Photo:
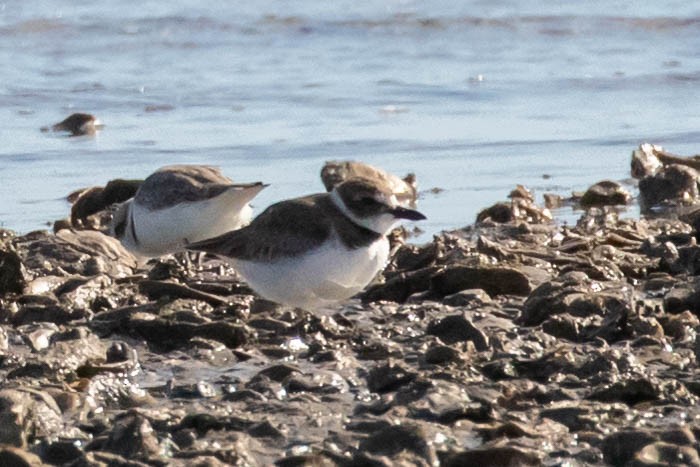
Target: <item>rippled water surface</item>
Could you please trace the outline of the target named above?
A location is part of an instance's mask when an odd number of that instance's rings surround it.
[[[205,163],[218,165],[236,181],[264,180],[272,185],[257,198],[257,209],[277,200],[322,190],[317,171],[328,159],[359,159],[399,173],[416,172],[421,189],[440,187],[445,191],[425,194],[420,206],[430,219],[421,224],[428,234],[473,222],[477,210],[504,197],[517,182],[538,192],[580,190],[603,178],[628,178],[630,152],[640,141],[653,141],[681,154],[700,153],[700,7],[692,2],[574,2],[541,8],[526,0],[453,2],[429,1],[343,2],[295,1],[225,2],[194,7],[189,1],[123,1],[118,2],[48,1],[8,2],[0,5],[0,225],[25,232],[67,215],[66,194],[79,187],[100,184],[117,177],[141,178],[162,165],[174,163]],[[107,126],[94,138],[70,138],[38,131],[77,110],[95,113]]]

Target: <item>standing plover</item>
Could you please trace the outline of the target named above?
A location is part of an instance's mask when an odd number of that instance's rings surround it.
[[[266,185],[260,182],[245,184],[234,184],[216,168],[196,165],[176,165],[161,168],[149,176],[138,189],[134,198],[123,203],[115,210],[109,233],[120,239],[127,249],[140,256],[155,257],[183,250],[186,244],[213,237],[249,224],[252,216],[252,210],[249,203]]]
[[[352,296],[360,291],[386,266],[389,256],[389,243],[386,236],[401,219],[420,220],[426,218],[420,212],[401,206],[388,186],[377,179],[351,178],[337,185],[331,192],[282,201],[271,206],[253,220],[249,226],[211,239],[188,245],[188,249],[213,253],[227,257],[234,268],[258,294],[272,301],[309,310],[329,305]]]
[[[417,192],[415,175],[411,173],[402,179],[395,175],[373,166],[357,161],[327,161],[321,171],[321,178],[327,191],[331,191],[338,184],[347,179],[357,177],[371,179],[375,179],[380,183],[384,183],[395,196],[400,204],[409,207],[415,207]]]

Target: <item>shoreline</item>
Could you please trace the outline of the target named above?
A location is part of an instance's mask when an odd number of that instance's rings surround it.
[[[281,307],[254,296],[220,260],[210,259],[194,274],[168,258],[140,267],[118,242],[93,230],[59,229],[56,235],[39,231],[16,237],[4,232],[0,239],[0,402],[8,414],[0,440],[0,464],[14,458],[64,465],[223,465],[230,462],[246,465],[523,465],[699,463],[700,385],[697,381],[700,319],[700,251],[696,215],[680,205],[699,201],[697,172],[685,160],[665,159],[659,149],[651,146],[634,151],[632,174],[640,180],[640,198],[647,207],[674,201],[680,208],[667,218],[621,219],[605,204],[628,200],[617,186],[604,184],[577,202],[591,203],[575,225],[554,224],[547,208],[536,205],[526,189],[515,188],[508,201],[483,209],[477,224],[436,235],[430,243],[401,245],[381,280],[347,303],[317,314]]]

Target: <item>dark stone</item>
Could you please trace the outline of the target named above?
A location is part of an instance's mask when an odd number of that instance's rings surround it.
[[[22,262],[18,254],[13,251],[0,250],[0,297],[9,294],[21,294],[26,285],[26,281],[24,277]]]
[[[612,434],[606,437],[601,448],[606,462],[613,465],[623,465],[632,460],[635,454],[645,446],[656,441],[656,437],[652,434],[646,431],[624,430]]]
[[[373,392],[383,393],[393,391],[413,381],[417,375],[413,372],[404,368],[398,364],[388,363],[388,364],[377,366],[371,369],[367,377],[367,381],[368,389]]]
[[[139,282],[140,291],[148,296],[151,300],[157,300],[164,297],[169,298],[177,298],[201,300],[215,306],[229,303],[225,298],[197,290],[185,285],[167,281],[149,280],[144,280]]]
[[[43,461],[50,464],[62,465],[78,459],[83,455],[83,450],[78,446],[82,445],[81,440],[52,440],[42,447],[41,452],[41,456]]]
[[[698,197],[698,172],[694,169],[683,165],[671,164],[655,174],[644,178],[639,183],[639,190],[640,206],[643,212],[647,211],[656,206],[669,202],[684,202],[696,200]]]
[[[369,303],[383,300],[404,303],[411,295],[428,290],[430,287],[432,276],[441,268],[434,266],[408,272],[403,272],[393,276],[384,283],[375,285],[368,288],[362,295],[362,299],[364,303]]]
[[[542,465],[542,461],[536,453],[515,447],[505,446],[495,446],[491,447],[484,447],[451,455],[441,464],[446,467],[476,466],[483,467],[519,467],[538,466]]]
[[[149,421],[141,415],[133,413],[127,413],[116,420],[102,449],[127,458],[146,458],[149,456],[158,454],[160,450],[159,443],[154,430]]]
[[[259,372],[257,376],[264,376],[269,378],[274,381],[281,382],[286,378],[295,373],[299,373],[300,371],[297,367],[292,365],[286,364],[277,364],[264,369]]]
[[[274,463],[276,467],[335,467],[339,464],[332,460],[319,454],[311,454],[305,455],[288,456],[278,460]]]
[[[66,307],[55,305],[26,305],[21,307],[19,311],[12,317],[11,322],[15,325],[21,325],[42,322],[46,322],[58,324],[66,324],[71,321],[80,320],[88,318],[93,314],[88,310],[71,307]]]
[[[453,344],[457,342],[472,341],[478,351],[484,351],[489,349],[488,339],[484,333],[473,325],[464,315],[458,314],[445,317],[438,321],[430,324],[427,329],[427,333],[438,336],[445,344]]]
[[[481,289],[467,289],[454,294],[445,296],[442,302],[445,305],[457,307],[468,306],[474,306],[472,307],[482,306],[485,304],[492,303],[491,297],[486,292]]]
[[[590,400],[597,400],[605,402],[623,402],[631,406],[641,402],[658,400],[660,396],[660,390],[657,385],[644,378],[632,379],[623,380],[593,391],[588,397]]]
[[[700,466],[700,457],[695,447],[689,446],[680,446],[673,444],[659,441],[647,445],[635,454],[633,461],[629,464],[634,467],[638,467],[647,466],[651,467],[672,465],[675,466]]]
[[[483,267],[461,266],[449,266],[433,275],[430,284],[430,290],[441,296],[447,296],[468,289],[483,289],[489,296],[500,295],[519,295],[526,296],[532,291],[534,287],[549,276],[546,272],[533,267],[522,266],[518,269],[507,267]]]
[[[6,389],[0,390],[0,444],[25,448],[28,443],[36,438],[40,438],[55,435],[63,431],[63,423],[60,410],[55,401],[48,393],[27,388],[21,390],[13,389]]]
[[[285,437],[283,433],[277,428],[273,426],[270,422],[266,420],[252,425],[247,429],[247,433],[252,436],[258,438],[265,438],[284,439]]]
[[[130,345],[125,342],[113,342],[107,350],[106,357],[106,363],[113,363],[126,361],[131,360],[136,358],[136,352]]]
[[[578,322],[571,316],[564,314],[565,315],[554,316],[550,317],[542,323],[542,330],[548,334],[560,338],[567,339],[573,341],[578,341],[581,334],[581,331]]]
[[[0,449],[0,464],[4,467],[40,467],[44,465],[41,460],[37,455],[19,448],[8,446],[2,446]]]
[[[511,207],[511,203],[500,202],[495,204],[492,206],[481,211],[477,214],[476,221],[478,223],[488,220],[498,223],[509,223],[515,219]]]
[[[426,434],[422,428],[417,425],[391,425],[376,432],[360,442],[359,450],[376,455],[387,456],[391,458],[396,456],[403,451],[410,451],[426,462],[430,465],[436,465],[437,458],[432,443],[428,442]]]
[[[500,359],[482,365],[481,370],[482,373],[491,379],[496,381],[518,377],[518,373],[512,361],[504,359]]]
[[[87,217],[110,208],[112,205],[126,201],[134,196],[143,181],[139,180],[114,179],[108,182],[105,187],[93,187],[82,190],[72,201],[71,214],[71,224],[74,226],[80,226]]]
[[[452,347],[445,345],[433,345],[425,352],[425,362],[433,364],[447,364],[451,362],[458,361],[460,358],[460,353]]]
[[[244,327],[222,321],[199,323],[195,323],[142,316],[144,317],[134,317],[128,321],[128,326],[132,333],[143,337],[153,344],[160,345],[166,348],[177,348],[188,344],[190,339],[197,337],[218,341],[230,348],[236,348],[245,344],[247,340],[247,334]]]
[[[625,205],[629,203],[631,196],[619,183],[613,181],[605,180],[590,186],[580,200],[581,206],[585,208],[594,207],[598,207],[614,205]]]
[[[590,414],[590,410],[584,407],[565,406],[561,407],[544,408],[540,413],[541,417],[548,418],[564,425],[572,432],[576,432],[584,429],[591,428],[586,416]]]

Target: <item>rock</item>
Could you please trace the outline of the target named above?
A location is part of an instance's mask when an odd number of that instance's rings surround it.
[[[664,308],[670,313],[681,313],[687,310],[696,315],[700,315],[700,278],[693,277],[686,281],[676,283],[671,290],[666,293],[663,300]]]
[[[631,199],[631,195],[618,183],[613,181],[605,180],[597,183],[588,188],[588,189],[581,198],[580,203],[583,208],[607,206],[624,205],[629,203]]]
[[[299,368],[295,366],[287,364],[279,364],[264,369],[259,372],[258,375],[267,377],[274,381],[281,382],[291,375],[295,373],[300,373]]]
[[[62,439],[64,440],[54,440],[50,441],[43,446],[41,452],[42,460],[47,463],[55,465],[63,465],[78,460],[83,454],[83,450],[81,449],[84,440],[68,440]]]
[[[509,193],[508,197],[512,199],[514,198],[518,198],[532,202],[534,202],[535,198],[532,192],[523,185],[517,185],[515,189],[514,189]]]
[[[15,447],[7,446],[2,446],[0,449],[0,465],[7,467],[40,467],[44,465],[39,457],[35,454]]]
[[[22,255],[24,264],[28,268],[51,274],[55,271],[64,271],[62,275],[66,273],[88,276],[104,273],[112,277],[121,277],[133,274],[137,264],[135,257],[124,248],[118,240],[96,231],[75,231],[63,229],[53,236],[43,234],[30,241],[26,251]],[[47,264],[51,268],[46,270]]]
[[[437,465],[437,457],[432,444],[428,441],[426,432],[417,425],[393,425],[379,430],[360,442],[359,448],[360,452],[366,452],[375,455],[386,456],[393,459],[403,451],[409,451],[422,461],[420,464],[429,466],[433,465]]]
[[[632,460],[635,454],[645,446],[655,442],[656,438],[653,434],[646,431],[636,430],[624,430],[612,434],[606,437],[601,448],[606,462],[613,465],[623,465]]]
[[[13,251],[0,250],[0,297],[9,294],[21,294],[26,284],[21,258]]]
[[[507,294],[527,296],[534,288],[549,277],[548,273],[533,267],[523,266],[518,268],[506,267],[483,267],[461,266],[457,265],[448,267],[436,273],[430,281],[431,290],[441,296],[445,296],[469,289],[482,289],[490,296]]]
[[[664,149],[660,146],[656,146],[648,143],[642,143],[637,150],[632,151],[631,172],[632,177],[638,179],[642,179],[646,177],[654,176],[663,166],[663,165],[654,152],[662,150]]]
[[[470,306],[479,307],[492,302],[491,297],[482,289],[468,289],[449,295],[445,296],[442,303],[449,306],[461,307],[462,306]]]
[[[551,193],[546,193],[542,196],[544,197],[545,207],[550,210],[559,208],[563,206],[565,201],[563,197],[559,195]]]
[[[691,204],[698,199],[698,173],[695,169],[688,167],[674,164],[664,168],[654,175],[643,178],[639,183],[639,188],[640,206],[643,212],[647,212],[654,207],[667,203],[682,204]]]
[[[4,444],[23,448],[27,446],[28,442],[45,437],[58,434],[64,430],[60,410],[51,396],[44,392],[31,389],[2,389],[0,393],[0,444]]]
[[[614,402],[616,401],[623,402],[629,405],[634,405],[640,402],[659,400],[661,392],[658,385],[645,378],[638,378],[623,380],[602,388],[596,389],[589,395],[589,399],[607,402]]]
[[[370,370],[367,376],[367,385],[369,390],[373,392],[383,393],[396,390],[400,387],[413,381],[416,377],[416,373],[408,370],[398,364],[388,363],[388,364],[376,366]]]
[[[150,422],[144,417],[134,413],[128,413],[116,419],[107,439],[102,447],[102,449],[127,458],[146,458],[150,456],[159,454],[161,450],[158,439]]]
[[[512,222],[516,219],[512,209],[512,205],[509,203],[500,202],[502,203],[497,203],[490,207],[481,211],[477,214],[476,223],[483,222],[489,220],[498,223],[507,223]]]
[[[445,345],[434,345],[427,350],[424,358],[427,363],[436,364],[447,364],[451,362],[455,362],[460,360],[460,353],[452,347]]]
[[[214,340],[222,343],[232,349],[244,345],[247,340],[247,333],[244,327],[222,321],[209,321],[201,323],[194,323],[182,321],[175,319],[167,319],[159,318],[149,314],[141,313],[133,316],[128,322],[128,327],[131,333],[142,337],[157,345],[172,349],[188,345],[190,339],[197,337]]]
[[[700,457],[697,450],[693,447],[689,446],[679,446],[674,444],[663,442],[655,442],[645,446],[639,451],[635,455],[631,465],[638,467],[644,466],[677,465],[700,466]]]
[[[135,180],[115,179],[108,182],[105,187],[92,187],[83,190],[72,199],[69,196],[69,200],[73,203],[71,209],[71,225],[75,227],[79,227],[84,225],[87,218],[92,215],[105,210],[110,209],[112,205],[124,202],[131,198],[135,195],[143,180]]]
[[[427,333],[438,336],[445,343],[449,345],[457,342],[472,341],[478,351],[484,351],[489,349],[488,339],[484,332],[475,327],[464,315],[458,314],[445,317],[438,321],[430,324],[427,329]]]
[[[433,275],[440,269],[435,266],[431,266],[414,271],[406,272],[395,275],[382,284],[377,284],[368,288],[362,295],[362,299],[364,303],[370,303],[383,300],[404,303],[412,295],[416,293],[425,291],[429,289]]]
[[[504,446],[494,446],[492,447],[483,447],[454,454],[449,456],[442,465],[446,467],[474,466],[487,467],[517,467],[538,466],[542,465],[542,461],[536,453],[516,447]]]
[[[615,338],[617,333],[621,333],[626,330],[620,327],[625,325],[624,319],[630,314],[626,285],[612,281],[605,283],[593,283],[586,274],[574,273],[563,275],[552,281],[543,283],[529,295],[524,304],[522,315],[518,318],[518,322],[526,326],[538,325],[553,316],[567,313],[574,317],[583,317],[598,316],[610,319],[610,323],[603,323],[614,328],[606,331],[611,339]],[[599,337],[589,332],[588,338]]]
[[[157,300],[164,297],[171,298],[186,298],[204,301],[213,305],[224,305],[228,303],[227,300],[219,296],[194,289],[186,285],[168,281],[144,280],[139,283],[140,291],[148,296],[151,300]]]

